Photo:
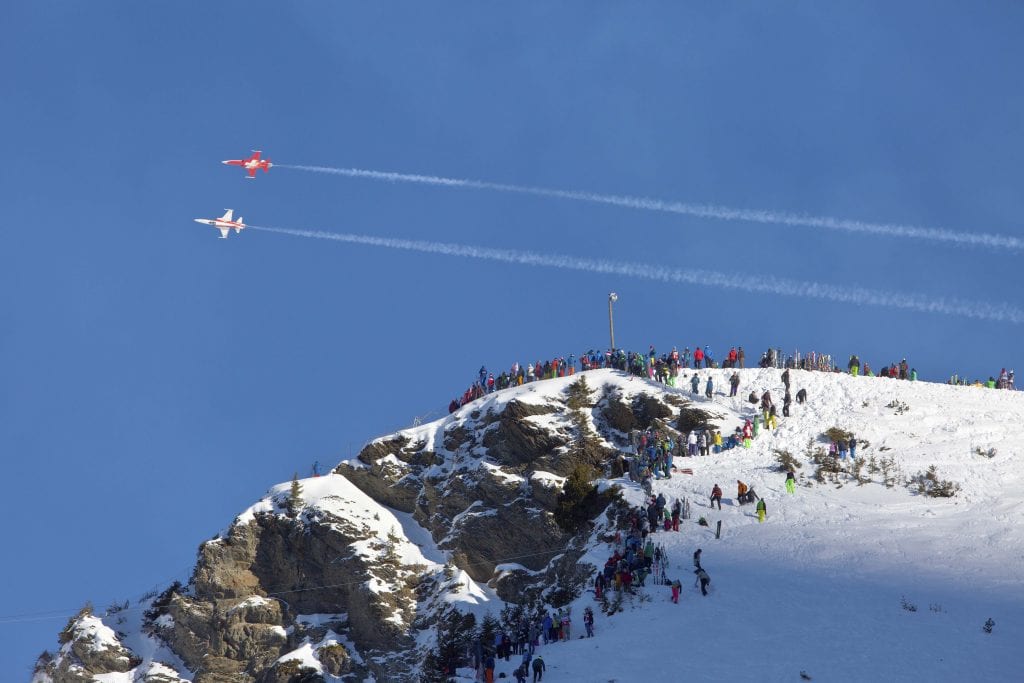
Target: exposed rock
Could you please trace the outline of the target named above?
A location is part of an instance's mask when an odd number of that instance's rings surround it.
[[[329,674],[336,677],[349,673],[353,670],[352,660],[350,654],[344,646],[340,644],[333,644],[319,648],[317,652],[317,657]]]
[[[307,506],[291,517],[284,515],[281,500],[272,500],[231,527],[226,535],[203,544],[189,585],[164,592],[146,615],[145,630],[164,641],[194,674],[193,683],[310,683],[324,678],[295,659],[278,660],[307,643],[330,642],[331,633],[346,637],[356,652],[334,642],[314,649],[327,674],[349,680],[403,681],[415,679],[422,654],[415,651],[417,633],[435,624],[437,594],[451,584],[451,573],[402,565],[398,555],[388,555],[389,542],[354,514],[352,520],[326,511],[332,507]],[[596,407],[590,404],[591,391],[568,392],[564,402],[531,403],[521,399],[480,405],[468,416],[462,412],[443,427],[401,433],[369,443],[352,463],[343,463],[335,470],[378,503],[412,515],[451,556],[453,564],[475,580],[489,583],[506,602],[522,602],[541,597],[560,605],[578,593],[594,569],[578,563],[583,551],[572,547],[573,537],[554,522],[562,480],[579,465],[600,466],[617,452],[593,434],[594,427],[613,442],[636,425],[650,424],[675,412],[652,396],[627,402],[606,392]],[[131,671],[141,660],[112,638],[107,648],[89,648],[83,639],[70,642],[68,654],[40,664],[57,683],[87,683],[97,673]],[[131,674],[142,683],[178,683],[172,670],[162,667]],[[319,618],[300,624],[297,615],[346,615],[328,623]],[[494,573],[501,564],[523,567]]]
[[[536,406],[512,399],[496,420],[496,426],[489,426],[485,432],[482,443],[488,452],[488,456],[503,465],[520,466],[532,463],[538,459],[550,458],[553,452],[566,446],[569,441],[568,435],[555,434],[538,426],[534,426],[524,418],[531,416],[554,413],[557,409],[552,406]]]
[[[321,683],[325,680],[312,668],[303,665],[301,661],[296,659],[288,659],[277,663],[260,677],[259,683]]]
[[[92,613],[91,607],[87,607],[71,620],[60,636],[63,646],[57,657],[47,655],[41,658],[37,668],[47,673],[52,679],[61,683],[83,683],[94,680],[94,676],[111,673],[124,673],[139,665],[142,660],[120,643],[117,634]]]
[[[344,463],[335,468],[335,472],[344,476],[354,483],[367,494],[383,504],[404,512],[414,512],[417,497],[420,492],[420,482],[417,478],[408,476],[406,471],[388,463],[379,464],[366,468],[356,468]]]
[[[453,531],[454,540],[447,544],[455,552],[456,564],[477,581],[486,581],[490,579],[498,562],[514,562],[532,569],[542,569],[552,557],[561,552],[568,537],[554,522],[550,515],[541,510],[529,506],[526,501],[518,500],[490,514],[466,516]]]

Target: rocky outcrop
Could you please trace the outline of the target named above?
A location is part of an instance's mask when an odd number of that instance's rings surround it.
[[[191,673],[193,683],[289,683],[322,680],[324,674],[355,682],[373,675],[380,681],[413,679],[422,654],[415,651],[417,632],[433,627],[437,596],[457,583],[456,568],[478,582],[488,582],[505,601],[522,602],[541,597],[556,605],[572,600],[593,570],[578,563],[585,546],[553,521],[562,481],[580,465],[599,466],[618,451],[609,446],[623,439],[622,427],[651,423],[671,416],[674,410],[650,396],[630,401],[607,395],[594,407],[587,386],[579,384],[561,399],[494,401],[436,423],[371,442],[356,458],[335,468],[348,482],[347,501],[360,491],[372,499],[356,509],[318,505],[289,506],[286,493],[277,493],[241,517],[224,536],[202,544],[190,584],[170,590],[152,602],[143,629],[171,649]],[[85,635],[72,637],[58,656],[40,664],[49,677],[44,683],[84,683],[97,674],[132,671],[134,680],[177,683],[174,671],[164,667],[139,672],[139,660],[111,634],[105,634],[102,647],[88,647]],[[448,569],[405,565],[383,527],[369,522],[364,507],[378,504],[411,515],[451,559]],[[311,648],[313,658],[293,656],[297,650]]]
[[[94,676],[109,673],[124,673],[141,664],[141,659],[121,644],[116,633],[93,614],[91,606],[86,606],[67,625],[59,637],[62,646],[56,657],[45,653],[37,664],[36,673],[62,683],[85,683],[94,680]]]

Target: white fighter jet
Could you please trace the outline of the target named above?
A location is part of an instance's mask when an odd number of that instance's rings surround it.
[[[222,217],[215,219],[204,219],[198,218],[193,220],[198,223],[212,226],[220,230],[221,234],[221,238],[227,238],[229,231],[233,228],[237,234],[246,227],[241,216],[237,220],[233,220],[233,209],[225,209],[226,213]]]

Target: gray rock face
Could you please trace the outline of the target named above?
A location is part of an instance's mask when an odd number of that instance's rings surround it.
[[[145,629],[168,646],[192,673],[192,683],[289,683],[303,676],[316,680],[293,659],[277,660],[304,644],[324,644],[314,652],[327,674],[356,682],[373,674],[379,682],[411,680],[423,655],[415,651],[417,630],[432,627],[434,598],[446,585],[440,571],[405,565],[387,550],[389,542],[361,520],[340,517],[320,507],[306,507],[294,518],[280,499],[266,509],[231,527],[227,536],[202,544],[190,584],[178,594],[169,595],[146,621]],[[552,400],[540,404],[514,399],[472,412],[463,411],[444,422],[374,441],[363,449],[353,464],[343,463],[335,470],[377,503],[411,515],[452,558],[452,563],[478,581],[489,582],[506,601],[520,602],[542,595],[556,604],[572,599],[593,569],[577,563],[584,550],[553,521],[561,482],[579,464],[598,465],[614,452],[591,431],[620,438],[601,415],[608,407]],[[53,683],[86,683],[94,674],[132,670],[140,660],[119,643],[105,651],[83,641],[74,641],[45,667]],[[652,402],[618,403],[612,410],[625,419],[624,411],[642,410],[629,423],[660,418],[662,410]],[[334,620],[305,623],[297,615],[319,615]],[[347,638],[355,652],[331,639],[331,632]],[[497,569],[506,562],[524,566],[528,571]],[[155,673],[151,683],[163,683]]]
[[[127,672],[140,664],[142,660],[120,643],[115,632],[105,626],[99,618],[94,616],[90,607],[85,607],[60,635],[63,645],[57,657],[41,658],[37,666],[37,671],[43,671],[54,680],[63,683],[85,683],[92,680],[95,675]]]

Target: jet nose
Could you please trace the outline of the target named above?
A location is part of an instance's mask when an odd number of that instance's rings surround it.
[[[221,163],[225,165],[226,165],[230,164],[230,160],[223,160]]]

